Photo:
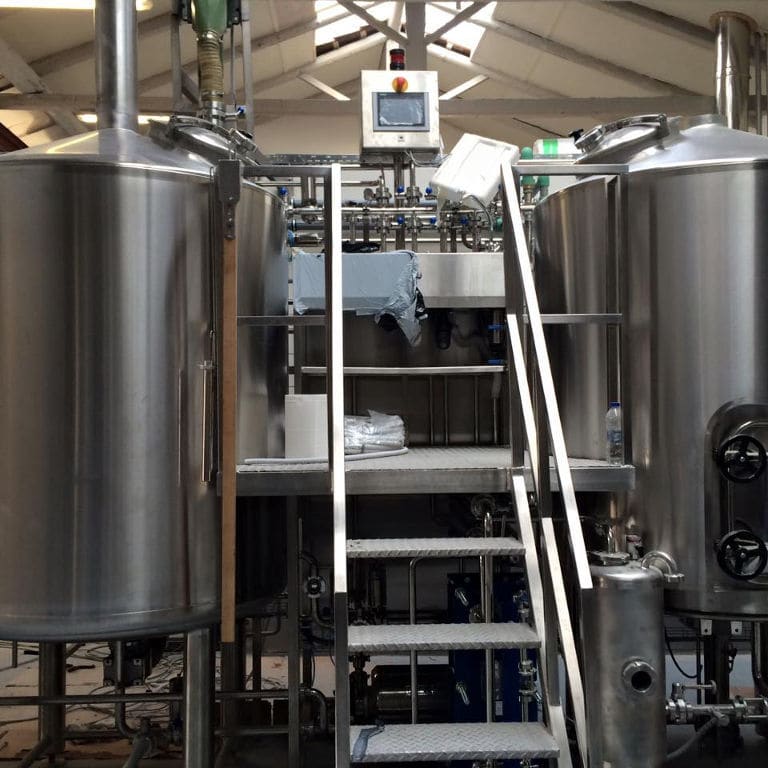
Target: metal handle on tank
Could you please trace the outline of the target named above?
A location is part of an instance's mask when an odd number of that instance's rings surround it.
[[[211,403],[213,402],[212,384],[214,379],[213,375],[214,365],[212,361],[206,360],[198,365],[203,373],[203,396],[201,420],[201,469],[200,480],[201,484],[210,484],[212,471],[211,465],[212,425]]]

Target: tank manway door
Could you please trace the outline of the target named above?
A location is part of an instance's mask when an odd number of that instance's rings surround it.
[[[736,581],[766,580],[768,561],[768,481],[766,447],[768,443],[768,408],[760,404],[739,404],[725,409],[716,415],[715,426],[712,430],[714,460],[717,490],[709,495],[718,506],[710,520],[715,537],[714,552],[720,570]]]

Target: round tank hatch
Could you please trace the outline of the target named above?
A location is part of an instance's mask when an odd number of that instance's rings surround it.
[[[591,551],[589,554],[589,559],[592,564],[606,567],[619,566],[624,566],[628,564],[631,558],[628,553],[622,552]]]
[[[585,153],[577,162],[582,163],[613,160],[618,162],[618,158],[640,150],[657,142],[670,134],[666,114],[654,114],[629,117],[613,122],[597,126],[581,136],[576,141],[576,146]]]

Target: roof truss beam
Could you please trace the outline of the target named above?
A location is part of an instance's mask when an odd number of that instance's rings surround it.
[[[399,30],[395,30],[385,22],[378,19],[361,6],[359,6],[352,0],[336,0],[337,4],[344,8],[349,12],[357,16],[363,20],[369,25],[389,38],[395,40],[404,47],[407,45],[407,39]]]
[[[49,89],[44,82],[31,66],[26,62],[6,40],[0,37],[0,69],[9,81],[23,94],[49,94]],[[72,112],[64,108],[54,106],[45,110],[49,115],[68,135],[72,135],[84,132],[85,127]]]
[[[579,0],[580,2],[599,8],[606,13],[610,13],[640,24],[645,27],[684,39],[708,49],[713,49],[715,36],[711,30],[678,17],[646,6],[640,3],[626,0]]]
[[[458,97],[486,81],[489,79],[488,75],[483,74],[479,74],[467,80],[445,93],[439,97],[440,101],[448,101]]]
[[[401,30],[405,8],[405,0],[396,0],[388,23],[391,28]],[[385,39],[380,58],[379,69],[385,69],[388,65],[387,58],[389,49],[396,46],[396,42],[389,39]]]
[[[563,97],[563,93],[542,87],[500,71],[480,64],[463,55],[433,43],[429,47],[429,52],[431,56],[456,65],[465,69],[477,75],[486,75],[488,78],[532,96],[549,97]]]
[[[299,78],[319,91],[331,97],[337,101],[350,101],[350,98],[340,91],[334,88],[309,74],[304,72],[299,75]]]
[[[488,5],[488,0],[481,0],[460,11],[450,20],[433,32],[426,36],[425,41],[427,45],[435,42],[441,38],[444,34],[457,26],[462,22],[470,19],[481,10]]]
[[[545,98],[453,99],[441,102],[441,114],[448,118],[464,116],[561,118],[635,114],[670,113],[691,115],[713,112],[715,98],[707,96],[670,96],[602,98]],[[254,102],[256,114],[262,116],[306,116],[359,115],[360,98],[341,101],[325,98],[310,99],[258,99]],[[24,94],[0,93],[0,110],[9,109],[42,110],[63,109],[80,112],[95,111],[96,96],[38,93]],[[151,114],[173,114],[174,106],[172,97],[145,97],[139,97],[139,110]]]

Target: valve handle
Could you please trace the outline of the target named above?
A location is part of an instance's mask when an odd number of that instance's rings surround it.
[[[739,483],[751,482],[761,476],[766,466],[766,451],[762,444],[754,438],[748,435],[738,435],[725,441],[720,447],[717,454],[717,462],[721,472],[728,480]]]
[[[768,548],[762,538],[747,530],[735,530],[728,533],[719,540],[715,546],[718,564],[728,575],[735,579],[745,581],[753,579],[762,574],[768,563]]]

